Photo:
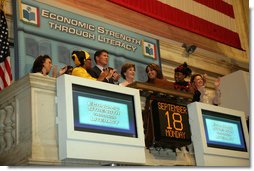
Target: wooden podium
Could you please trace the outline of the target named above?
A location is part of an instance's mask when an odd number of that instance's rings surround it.
[[[193,94],[190,92],[185,92],[174,89],[174,83],[168,81],[157,85],[147,83],[135,82],[127,86],[134,88],[139,89],[141,96],[145,97],[145,104],[142,113],[146,148],[152,148],[156,147],[163,148],[169,148],[173,149],[191,144],[190,127],[189,125],[187,105],[192,102],[192,98]]]

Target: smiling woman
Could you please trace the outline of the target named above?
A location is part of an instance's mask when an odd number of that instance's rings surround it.
[[[52,67],[52,60],[50,56],[46,55],[42,56],[41,55],[37,57],[33,64],[33,66],[31,70],[32,73],[40,73],[45,76],[47,76],[49,73]]]
[[[135,64],[131,63],[125,63],[121,68],[121,75],[124,80],[124,81],[119,84],[121,86],[126,86],[134,82],[135,80],[135,72],[136,74]]]
[[[190,80],[192,87],[193,85],[194,93],[192,101],[195,102],[201,102],[215,105],[219,105],[221,102],[221,94],[219,86],[220,86],[220,78],[217,78],[214,83],[215,89],[215,96],[213,97],[212,98],[206,90],[206,73],[205,75],[199,74],[198,73],[192,75]]]
[[[163,88],[163,87],[169,89],[167,88],[172,89],[173,89],[173,83],[166,80],[168,79],[164,78],[161,68],[156,64],[154,63],[152,63],[148,65],[147,64],[146,71],[148,79],[146,82],[152,84],[153,84],[158,87]]]
[[[46,55],[41,55],[37,57],[34,62],[31,70],[31,73],[36,73],[40,75],[47,76],[49,77],[49,74],[53,65],[52,64],[52,58],[50,56]],[[52,73],[52,77],[56,77],[61,75],[65,73],[67,69],[67,67],[64,67],[59,70],[59,73],[57,73],[57,65],[54,65],[54,67]]]

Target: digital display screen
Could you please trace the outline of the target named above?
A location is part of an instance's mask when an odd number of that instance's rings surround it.
[[[81,86],[73,84],[73,94],[74,116],[74,129],[79,131],[83,131],[121,136],[132,137],[137,138],[136,121],[135,116],[134,101],[134,97],[131,95],[129,95],[97,89],[89,87]]]
[[[240,151],[247,151],[246,145],[241,122],[241,118],[236,116],[225,114],[223,114],[216,112],[205,110],[202,109],[202,113],[205,130],[206,138],[208,147],[212,147]]]
[[[163,98],[159,99],[160,98],[153,100],[151,104],[152,106],[153,123],[154,131],[155,143],[157,143],[159,147],[160,146],[170,148],[183,147],[181,146],[189,145],[191,142],[191,138],[188,113],[187,106],[174,103]]]

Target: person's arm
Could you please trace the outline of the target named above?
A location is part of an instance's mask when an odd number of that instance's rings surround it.
[[[52,72],[52,77],[56,78],[57,76],[57,72],[58,68],[56,64],[55,66],[54,64]]]
[[[119,81],[118,81],[120,78],[120,74],[119,74],[115,71],[112,76],[113,82],[115,84],[119,85]]]
[[[72,72],[72,75],[80,77],[89,79],[93,80],[97,80],[97,79],[93,77],[84,69],[78,68],[74,68]]]
[[[58,67],[59,66],[55,65],[53,67],[52,73],[52,77],[57,78],[57,77],[62,75],[63,74],[64,74],[67,69],[67,66],[65,66],[61,68],[60,69],[58,73]]]
[[[97,80],[100,81],[104,82],[108,82],[108,80],[106,78],[108,74],[108,72],[106,71],[102,71],[99,76]]]
[[[59,72],[59,76],[63,75],[67,70],[67,66],[63,66],[65,67],[60,68]]]
[[[200,102],[206,103],[209,104],[210,103],[208,91],[207,93],[205,86],[201,86],[203,87],[199,87],[198,90],[201,94],[200,97]]]
[[[113,83],[113,78],[112,77],[115,71],[116,70],[110,69],[108,67],[108,69],[102,72],[103,73],[107,74],[106,75],[102,81],[105,82],[114,84]]]
[[[98,76],[98,72],[93,68],[89,68],[91,69],[87,69],[87,72],[94,78],[98,78],[100,74]]]
[[[114,69],[110,69],[109,68],[108,73],[106,77],[108,83],[113,83],[113,78],[112,78],[115,71]]]
[[[215,87],[215,96],[212,101],[213,104],[216,105],[220,105],[221,101],[221,92],[219,87],[220,85],[220,78],[217,78],[214,83]]]

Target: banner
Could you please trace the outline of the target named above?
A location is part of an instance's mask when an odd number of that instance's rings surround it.
[[[52,57],[53,61],[53,64],[64,65],[73,65],[71,58],[71,52],[74,50],[86,50],[92,57],[98,49],[106,49],[109,53],[109,66],[116,68],[120,74],[121,67],[126,61],[136,64],[137,81],[146,81],[146,77],[145,68],[148,64],[153,63],[160,65],[159,46],[158,40],[119,27],[78,14],[58,8],[34,1],[23,0],[18,3],[19,9],[19,21],[17,22],[19,39],[19,70],[20,77],[31,71],[30,70],[33,62],[37,56],[46,54]],[[93,65],[95,65],[93,58]]]

